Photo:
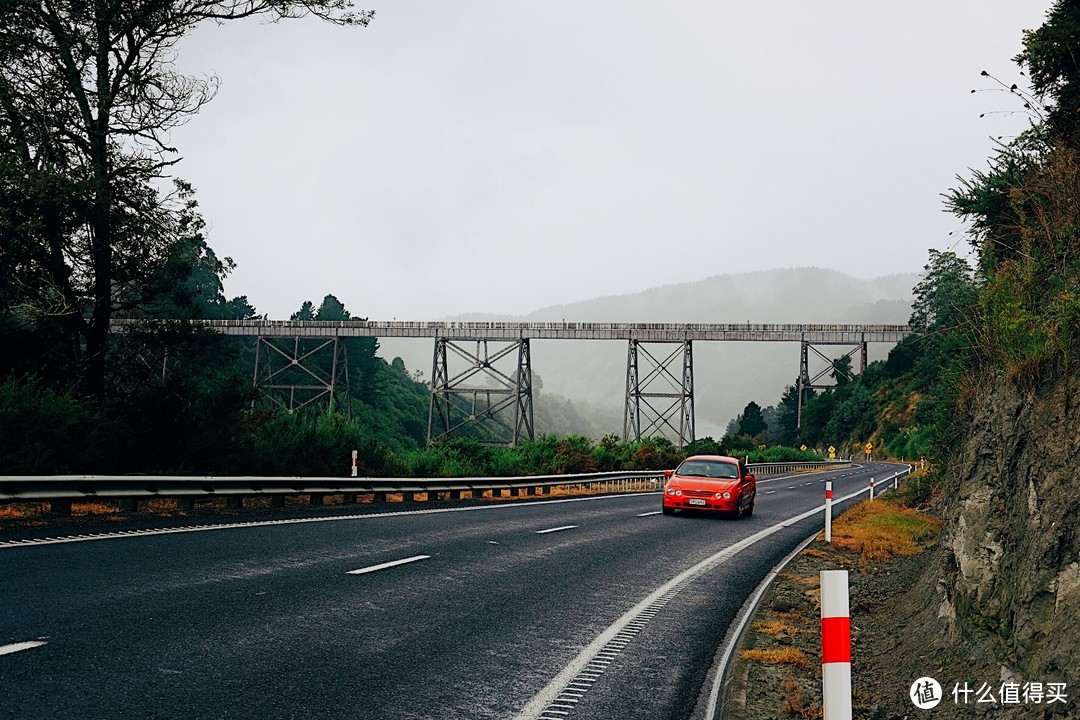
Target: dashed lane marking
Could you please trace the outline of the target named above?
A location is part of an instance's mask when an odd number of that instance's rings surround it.
[[[389,562],[349,571],[345,574],[356,575],[366,574],[402,565],[424,560],[429,559],[430,555],[418,555],[412,557]]]
[[[11,654],[18,652],[32,649],[46,645],[47,643],[41,640],[35,640],[16,643],[0,646],[0,656]]]
[[[538,531],[534,534],[544,534],[558,532],[576,528],[580,526],[574,525],[567,525]]]

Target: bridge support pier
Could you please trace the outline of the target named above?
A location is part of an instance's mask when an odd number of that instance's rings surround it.
[[[659,433],[669,437],[680,449],[695,440],[692,341],[688,339],[679,342],[661,341],[644,341],[630,339],[628,349],[624,417],[623,440],[639,440]],[[675,345],[674,349],[661,360],[650,352],[645,345]]]
[[[348,374],[348,357],[344,338],[336,336],[328,338],[274,337],[260,334],[257,338],[253,387],[262,391],[262,396],[271,402],[290,411],[326,402],[329,413],[341,407],[351,419],[351,405]]]
[[[533,398],[530,341],[524,338],[506,344],[501,348],[491,348],[488,340],[476,340],[474,351],[446,337],[436,337],[434,351],[427,440],[429,444],[465,431],[485,443],[515,446],[523,438],[534,439]],[[459,368],[464,360],[465,368],[451,372],[451,356]],[[504,366],[516,355],[516,365],[513,369]],[[496,367],[501,360],[504,367]]]
[[[808,400],[806,391],[815,390],[830,390],[840,385],[840,377],[849,382],[854,379],[854,374],[847,365],[841,362],[846,358],[851,358],[857,351],[860,357],[859,374],[865,373],[867,363],[867,353],[868,343],[864,336],[854,343],[853,348],[836,359],[830,358],[817,349],[816,345],[852,345],[848,342],[811,342],[805,339],[801,339],[800,364],[797,392],[797,428],[801,428],[801,424],[803,409]],[[826,367],[811,378],[809,367],[809,357],[810,351],[826,363]],[[827,384],[822,381],[831,374],[838,376],[835,383]]]

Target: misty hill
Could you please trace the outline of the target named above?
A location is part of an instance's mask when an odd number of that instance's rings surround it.
[[[477,314],[448,317],[447,321],[610,322],[906,323],[911,313],[911,288],[919,281],[916,274],[894,274],[866,281],[835,271],[817,268],[800,268],[716,276],[689,283],[667,285],[638,292],[543,308],[523,316]],[[785,385],[793,382],[799,371],[799,346],[794,343],[737,343],[699,342],[694,344],[695,400],[698,436],[721,436],[728,421],[752,399],[764,406],[776,403]],[[537,404],[546,392],[618,410],[619,418],[625,395],[626,343],[617,341],[533,341],[531,350],[534,375],[539,376]],[[381,339],[383,356],[401,355],[407,366],[430,374],[432,348],[429,343]],[[890,347],[870,345],[870,360],[884,358]],[[667,354],[661,346],[650,346],[654,355]],[[621,424],[610,431],[621,432]]]

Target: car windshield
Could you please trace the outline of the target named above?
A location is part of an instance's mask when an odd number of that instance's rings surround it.
[[[734,464],[726,462],[712,461],[691,460],[680,464],[676,474],[683,476],[695,476],[699,477],[733,479],[738,477],[738,470]]]

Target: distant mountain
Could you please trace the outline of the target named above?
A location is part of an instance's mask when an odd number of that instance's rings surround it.
[[[480,314],[453,316],[448,321],[606,322],[797,323],[906,323],[911,313],[911,290],[920,278],[915,274],[893,274],[867,281],[822,268],[800,268],[716,276],[689,283],[667,285],[638,292],[543,308],[523,316]],[[737,343],[699,342],[694,344],[695,402],[698,436],[721,436],[726,425],[751,399],[764,407],[777,402],[785,386],[795,380],[799,366],[799,346],[794,343]],[[621,408],[625,398],[626,344],[613,341],[534,341],[531,348],[533,372],[543,380],[537,403],[546,392],[602,406]],[[407,366],[430,374],[433,348],[411,341],[380,339],[384,357],[402,356]],[[870,345],[870,360],[886,357],[889,347]],[[837,348],[837,356],[849,348]]]

